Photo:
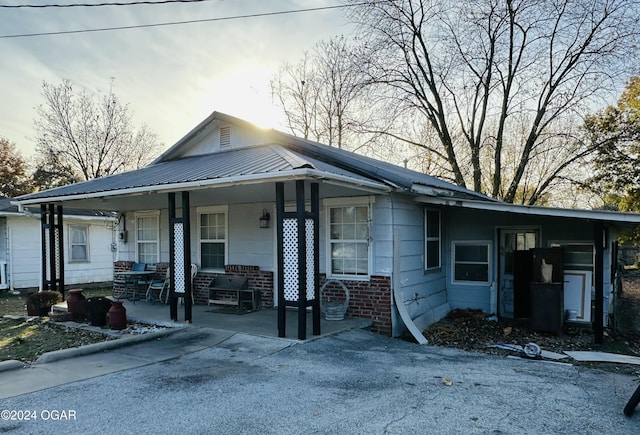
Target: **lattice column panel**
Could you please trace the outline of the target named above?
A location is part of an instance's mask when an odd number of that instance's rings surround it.
[[[284,296],[286,301],[299,301],[298,265],[298,250],[297,219],[292,218],[283,219],[284,270]]]
[[[306,256],[307,289],[306,288],[307,300],[312,300],[315,298],[314,275],[314,266],[315,262],[314,253],[314,220],[308,217],[305,221]]]
[[[43,239],[45,258],[45,263],[48,266],[44,269],[46,270],[46,276],[44,277],[46,281],[51,281],[51,272],[50,267],[47,267],[51,264],[50,249],[50,231],[51,231],[50,227],[46,227],[44,231],[44,241]]]
[[[174,278],[175,286],[174,293],[183,294],[186,292],[184,269],[184,228],[183,223],[177,221],[174,225],[174,245],[175,249],[174,264]]]
[[[59,280],[60,276],[61,267],[60,260],[60,252],[61,244],[60,231],[58,226],[56,225],[54,229],[54,244],[55,266],[56,276]]]

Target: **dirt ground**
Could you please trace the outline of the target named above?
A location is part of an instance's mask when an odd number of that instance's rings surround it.
[[[604,344],[595,344],[592,328],[588,326],[575,326],[566,324],[561,334],[532,331],[525,321],[516,321],[508,319],[488,320],[487,314],[477,310],[453,310],[442,320],[426,329],[423,333],[431,345],[455,348],[498,355],[518,355],[517,352],[502,349],[487,347],[492,344],[503,343],[522,346],[528,343],[534,343],[544,350],[559,353],[566,351],[587,350],[622,354],[640,357],[640,272],[624,274],[622,281],[622,293],[618,299],[615,325],[605,329]],[[577,365],[640,376],[640,366],[625,364],[576,362],[570,358],[563,361]]]

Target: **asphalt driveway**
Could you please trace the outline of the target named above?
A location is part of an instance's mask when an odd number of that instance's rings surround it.
[[[429,434],[507,433],[520,434],[640,434],[640,413],[627,419],[621,411],[638,382],[629,376],[563,365],[421,346],[357,330],[302,343],[296,341],[190,328],[159,339],[101,353],[44,364],[40,367],[0,372],[0,391],[18,381],[24,375],[33,382],[57,371],[71,376],[65,381],[53,382],[47,389],[14,395],[5,394],[0,409],[23,413],[21,418],[0,420],[0,433],[114,433],[265,434],[353,433],[358,434]]]

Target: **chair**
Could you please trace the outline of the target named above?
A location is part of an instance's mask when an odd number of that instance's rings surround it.
[[[195,304],[194,298],[193,285],[193,281],[195,277],[197,274],[198,268],[197,270],[197,265],[193,264],[191,264],[191,286],[192,290],[191,293],[192,305]],[[182,305],[184,302],[183,298],[180,298]]]
[[[132,288],[131,289],[132,297],[133,304],[138,298],[138,289],[141,285],[145,286],[149,284],[141,281],[140,278],[134,275],[129,278],[128,283],[128,287]],[[146,263],[134,263],[132,266],[132,272],[138,272],[146,270]]]
[[[154,291],[158,291],[158,301],[162,302],[162,296],[166,289],[167,295],[164,303],[167,303],[169,295],[170,268],[167,268],[164,279],[153,279],[151,280],[146,292],[146,301],[154,301]]]

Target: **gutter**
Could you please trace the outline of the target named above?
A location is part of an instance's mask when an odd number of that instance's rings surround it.
[[[430,204],[490,211],[514,213],[527,215],[553,217],[574,218],[589,219],[614,222],[636,224],[640,224],[640,213],[629,213],[599,210],[591,210],[569,209],[534,206],[512,204],[503,202],[491,202],[457,199],[452,199],[437,197],[422,196],[415,199],[417,202]]]

